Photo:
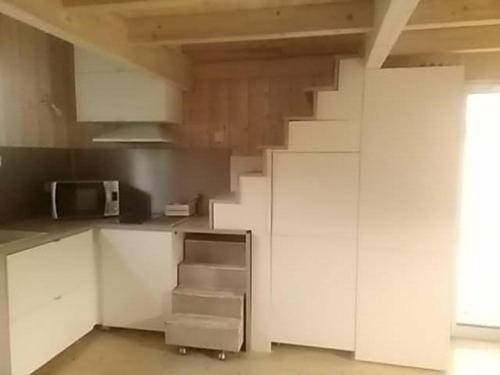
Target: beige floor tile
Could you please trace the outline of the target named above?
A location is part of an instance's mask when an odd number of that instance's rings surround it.
[[[112,329],[107,331],[95,330],[42,368],[35,374],[40,375],[134,375],[142,374],[153,375],[192,375],[197,374],[216,375],[424,375],[437,374],[436,372],[354,361],[349,353],[281,345],[273,347],[273,354],[230,354],[225,362],[221,362],[216,359],[215,353],[207,351],[190,351],[186,357],[178,355],[176,349],[163,345],[163,334]],[[453,363],[449,375],[500,375],[500,344],[468,341],[455,341],[453,352]]]

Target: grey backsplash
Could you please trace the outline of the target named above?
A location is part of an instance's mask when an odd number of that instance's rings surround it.
[[[20,148],[0,147],[3,164],[0,168],[0,223],[49,214],[50,204],[48,195],[44,190],[44,183],[51,180],[68,179],[115,179],[120,181],[122,191],[121,198],[123,213],[162,213],[167,202],[187,200],[199,194],[203,197],[198,208],[202,214],[208,214],[208,198],[229,190],[229,172],[230,152],[226,150],[191,150],[135,148],[66,150],[62,149]]]
[[[199,194],[203,197],[198,208],[202,214],[208,214],[208,199],[216,195],[229,190],[229,174],[230,152],[226,150],[198,150],[120,148],[116,149],[82,149],[73,151],[73,162],[76,179],[116,179],[120,181],[122,190],[121,199],[123,209],[130,211],[141,210],[145,205],[150,206],[153,213],[162,213],[167,202],[188,200]],[[151,203],[145,203],[149,199]]]
[[[2,165],[0,169],[0,223],[48,214],[50,207],[49,197],[44,190],[44,182],[56,179],[70,179],[72,174],[70,151],[62,149],[30,148],[6,147],[0,147],[0,155],[2,159]]]

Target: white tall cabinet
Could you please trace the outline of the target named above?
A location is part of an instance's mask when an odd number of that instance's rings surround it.
[[[100,248],[99,268],[100,272],[100,282],[101,322],[105,326],[160,331],[164,330],[164,316],[170,312],[171,293],[177,284],[177,264],[181,261],[181,248],[174,249],[172,232],[107,229],[99,230],[98,241]]]
[[[365,110],[363,123],[361,177],[359,264],[356,357],[363,360],[442,370],[447,368],[451,325],[454,255],[457,234],[459,175],[462,144],[464,109],[464,73],[462,67],[387,69],[368,71],[366,75]]]
[[[92,230],[84,233],[7,256],[11,366],[11,375],[25,375],[31,373],[93,329],[97,321],[97,282]]]
[[[276,152],[273,157],[272,224],[272,338],[274,342],[347,350],[354,350],[355,339],[356,262],[359,171],[359,153],[318,153]]]

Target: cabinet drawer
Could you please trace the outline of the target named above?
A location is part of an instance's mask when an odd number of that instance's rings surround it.
[[[48,303],[57,297],[67,294],[83,285],[96,285],[95,258],[92,243],[92,234],[91,231],[24,251],[7,257],[9,312],[10,320],[15,321],[20,317]]]
[[[272,333],[274,342],[352,351],[355,347],[356,269],[356,236],[340,238],[329,236],[272,236],[273,253],[272,276],[272,312],[273,316]]]
[[[96,298],[95,291],[88,287],[83,287],[70,293],[57,298],[46,304],[24,315],[18,319],[10,322],[10,340],[12,375],[28,375],[46,363],[51,359],[71,345],[87,333],[92,330],[97,321]]]

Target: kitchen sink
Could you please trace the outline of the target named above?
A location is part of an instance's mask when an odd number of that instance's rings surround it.
[[[1,245],[18,241],[45,234],[44,232],[25,231],[15,230],[6,230],[0,229],[0,245]]]

